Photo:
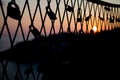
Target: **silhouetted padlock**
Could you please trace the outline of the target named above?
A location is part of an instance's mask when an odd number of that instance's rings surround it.
[[[40,33],[37,28],[33,27],[35,26],[30,25],[29,28],[29,29],[34,36],[36,38],[40,37]]]
[[[12,18],[18,20],[20,20],[21,19],[19,6],[13,1],[12,1],[8,3],[7,10],[7,15]]]
[[[71,12],[73,11],[73,7],[70,6],[66,4],[65,6],[65,10]]]
[[[110,16],[110,23],[114,23],[114,16]]]
[[[104,18],[100,17],[100,15],[98,16],[100,20],[104,21]]]
[[[51,8],[47,6],[46,9],[46,11],[48,15],[51,20],[56,20],[57,19],[55,14],[54,13],[51,9]]]
[[[116,22],[120,22],[120,17],[116,17]]]
[[[82,22],[82,17],[81,14],[82,16],[81,10],[82,9],[78,8],[77,13],[77,22]]]
[[[110,11],[111,10],[110,7],[106,6],[104,8],[106,11]]]
[[[85,18],[85,21],[89,21],[90,17],[91,19],[92,14],[91,14]]]

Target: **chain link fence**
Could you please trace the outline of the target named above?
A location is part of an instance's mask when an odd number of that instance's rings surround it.
[[[41,35],[46,37],[52,34],[58,34],[66,32],[67,33],[71,33],[71,32],[76,34],[83,33],[90,33],[90,32],[95,26],[97,28],[97,32],[101,32],[102,31],[115,29],[120,27],[120,5],[109,3],[99,0],[0,0],[0,51],[2,51],[13,47],[17,42],[22,41],[27,41],[33,39],[34,37],[41,36]],[[36,66],[30,65],[24,66],[26,65],[10,62],[6,60],[1,60],[0,65],[0,80],[25,80],[23,79],[30,80],[39,80],[42,76],[41,72],[36,72],[36,67],[39,64],[35,64]],[[28,72],[26,71],[28,68]],[[11,67],[14,66],[16,67]]]

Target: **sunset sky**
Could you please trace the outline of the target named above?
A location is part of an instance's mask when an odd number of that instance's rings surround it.
[[[56,19],[54,24],[55,28],[57,34],[58,33],[60,28],[60,19],[62,20],[63,19],[63,23],[62,24],[64,31],[67,31],[68,24],[67,20],[67,16],[65,12],[64,20],[63,18],[64,10],[65,9],[64,4],[64,0],[63,1],[61,0],[59,7],[60,13],[61,16],[60,16],[59,15],[58,10],[56,15],[57,19],[57,21]],[[26,5],[25,12],[23,14],[22,18],[21,23],[25,37],[26,38],[28,34],[29,28],[29,26],[31,23],[30,17],[28,12],[28,8]],[[18,21],[13,19],[9,17],[7,19],[7,23],[9,28],[12,39],[14,38],[15,32],[17,28],[18,22]],[[6,26],[5,27],[3,31],[2,37],[0,39],[0,50],[3,50],[1,49],[7,46],[8,48],[8,43],[10,47],[10,42],[7,31]],[[39,10],[39,8],[38,8],[36,13],[35,18],[33,22],[35,27],[39,30],[40,30],[42,25],[41,18]],[[77,18],[77,9],[78,7],[77,0],[76,1],[74,11],[76,13],[72,14],[71,24],[70,22],[70,24],[71,30],[74,31],[75,26],[75,22]],[[99,21],[97,17],[93,18],[92,16],[92,20],[90,20],[94,22],[89,22],[88,26],[89,32],[90,30],[93,26],[97,26],[98,27],[98,31],[99,31],[101,27],[100,28],[100,24],[103,23]],[[37,1],[38,0],[28,0],[29,2],[30,10],[32,18],[33,18],[35,12]],[[52,25],[51,26],[51,21],[48,16],[47,14],[44,24],[47,34],[48,35],[50,31],[50,29]],[[40,5],[42,13],[42,16],[44,19],[46,11],[45,8],[47,5],[47,0],[40,0]],[[24,5],[26,0],[16,0],[16,2],[20,9],[21,13],[22,13]],[[1,0],[2,4],[3,4],[4,10],[5,16],[7,12],[7,7],[8,3],[12,0]],[[16,39],[15,38],[15,43],[19,42],[17,41],[22,41],[23,39],[22,35],[21,34],[21,29],[19,28]],[[4,21],[1,9],[0,7],[0,34],[4,23]],[[52,0],[50,4],[52,10],[55,14],[56,9],[56,0],[53,0]],[[102,0],[104,1],[116,4],[120,4],[120,0]],[[83,28],[85,32],[86,30],[86,22],[83,22]],[[78,23],[77,24],[77,31],[81,30],[80,29],[80,25],[82,24]],[[86,11],[86,16],[89,16],[89,8],[87,8]],[[67,12],[69,20],[70,20],[71,14],[70,12]],[[33,36],[31,33],[29,39],[32,39],[33,37]],[[67,3],[72,6],[71,1],[71,0]],[[82,4],[81,10],[82,9],[84,8]],[[92,14],[94,14],[94,12],[92,9]],[[44,31],[42,31],[43,36],[44,35]],[[83,15],[83,10],[82,12],[82,17]],[[6,43],[7,44],[2,44],[2,43]],[[73,2],[74,4],[74,0],[72,0]],[[78,0],[79,2],[82,0]],[[97,22],[96,24],[95,20],[97,21]],[[58,2],[60,0],[57,0]],[[66,0],[65,0],[66,2],[68,1]],[[85,0],[84,0],[85,2],[87,1]],[[101,25],[104,26],[104,25],[105,24]],[[60,17],[62,18],[58,18]],[[94,21],[93,19],[95,19]],[[98,14],[98,11],[97,12]],[[102,13],[101,14],[102,16]]]

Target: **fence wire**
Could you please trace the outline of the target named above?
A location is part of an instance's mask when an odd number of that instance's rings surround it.
[[[22,41],[27,41],[32,39],[33,38],[39,36],[37,35],[42,35],[46,37],[52,34],[57,34],[65,32],[70,33],[72,33],[71,32],[76,34],[81,33],[90,33],[91,29],[95,26],[97,27],[97,32],[100,32],[106,30],[111,30],[115,28],[119,28],[120,26],[120,6],[108,3],[102,2],[100,0],[96,1],[92,0],[0,0],[0,45],[1,51],[7,48],[12,48],[17,42]],[[22,68],[21,64],[15,64],[15,73],[12,75],[15,80],[25,80],[23,79],[30,80],[28,79],[35,80],[39,80],[40,78],[40,72],[35,73],[31,64],[27,69],[30,69],[30,74],[26,72],[26,76],[23,76],[23,71],[20,69]],[[2,74],[0,70],[0,80],[14,80],[9,78],[11,73],[7,71],[7,68],[10,68],[10,63],[6,60],[7,61],[2,61],[1,60],[0,65],[2,72]],[[34,75],[38,74],[37,75],[37,76]]]
[[[56,1],[50,0],[44,0],[46,1],[38,0],[33,1],[31,0],[26,0],[22,1],[16,0],[0,0],[0,15],[1,19],[0,24],[0,39],[1,43],[6,41],[6,46],[12,47],[19,41],[26,41],[31,39],[35,36],[37,36],[37,34],[35,35],[31,34],[31,29],[33,28],[37,29],[40,35],[44,35],[46,37],[52,34],[57,34],[65,32],[82,33],[89,33],[93,26],[96,26],[97,28],[97,32],[99,32],[105,30],[110,30],[116,28],[114,27],[119,27],[119,21],[120,23],[119,16],[119,4],[118,6],[114,6],[110,4],[100,3],[96,3],[96,1],[86,0],[62,0],[64,1],[58,0],[54,0]],[[1,49],[3,45],[4,47],[4,44],[2,44]]]

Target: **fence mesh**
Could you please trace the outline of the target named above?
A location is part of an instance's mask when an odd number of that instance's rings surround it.
[[[5,50],[14,46],[17,42],[22,41],[27,41],[32,39],[38,35],[38,34],[42,35],[46,37],[52,34],[57,34],[65,32],[69,33],[72,32],[76,34],[81,33],[90,33],[91,30],[94,26],[97,27],[97,32],[103,31],[106,30],[111,30],[115,28],[119,28],[120,26],[120,6],[109,3],[103,2],[99,0],[98,1],[90,0],[0,0],[0,51]],[[10,68],[11,68],[11,61],[10,63],[6,60],[0,62],[0,80],[13,80],[14,77],[15,79],[16,80],[24,80],[24,78],[27,80],[30,78],[32,80],[39,80],[40,73],[38,71],[36,74],[35,70],[32,70],[33,68],[31,64],[30,67],[31,71],[29,75],[26,74],[26,76],[23,75],[23,70],[25,69],[21,70],[21,69],[23,65],[15,63],[14,66],[16,66],[15,68],[15,72],[16,73],[12,74],[6,70]],[[39,34],[35,33],[34,35],[34,31],[32,32],[33,28],[34,29],[38,30]],[[12,79],[10,79],[10,76],[12,76]],[[24,68],[27,69],[27,68],[28,67]]]

